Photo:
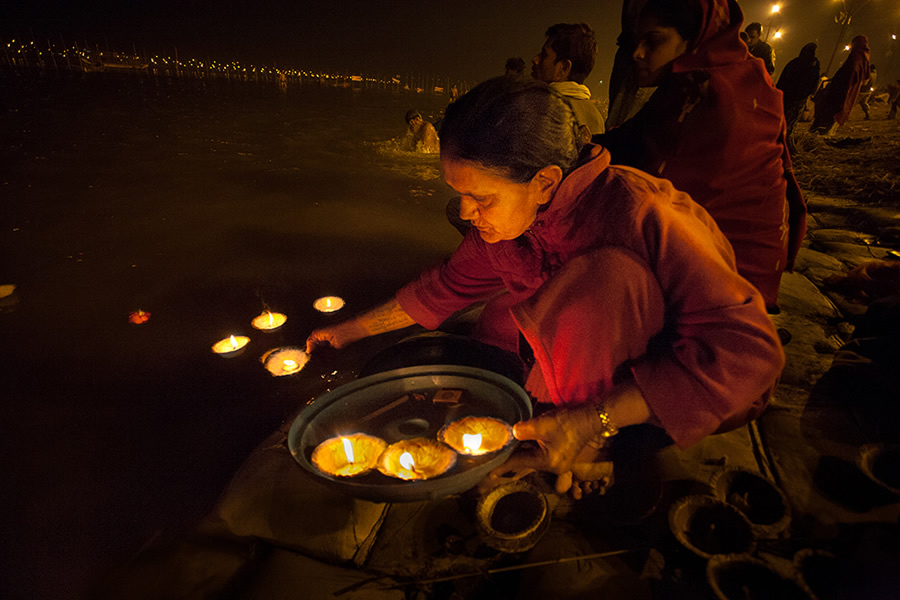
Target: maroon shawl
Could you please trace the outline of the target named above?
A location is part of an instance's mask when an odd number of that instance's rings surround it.
[[[703,24],[698,38],[683,55],[673,61],[670,73],[637,116],[593,140],[611,150],[613,163],[629,165],[668,179],[709,211],[734,248],[740,273],[760,289],[769,305],[775,305],[782,270],[791,267],[805,233],[806,205],[793,174],[785,139],[782,93],[773,86],[761,60],[751,57],[739,35],[744,16],[734,0],[699,0],[703,10]]]

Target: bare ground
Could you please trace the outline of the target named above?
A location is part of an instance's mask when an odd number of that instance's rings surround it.
[[[900,207],[900,119],[887,120],[888,108],[884,101],[872,105],[870,109],[871,120],[864,120],[862,109],[855,107],[850,120],[829,138],[809,133],[807,123],[802,122],[797,125],[792,140],[794,147],[792,157],[797,178],[804,192],[811,192],[825,196],[841,198],[885,206]]]

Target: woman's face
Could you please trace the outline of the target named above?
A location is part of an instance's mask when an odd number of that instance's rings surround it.
[[[556,167],[543,168],[529,183],[517,183],[500,175],[497,171],[469,161],[447,157],[441,159],[444,180],[461,195],[460,217],[471,222],[478,230],[483,240],[490,243],[514,239],[526,232],[534,221],[540,206],[550,200],[561,178],[561,171]],[[549,170],[553,172],[549,177],[544,172]]]
[[[633,55],[635,61],[637,82],[640,87],[658,86],[662,77],[668,70],[670,63],[686,51],[688,42],[672,27],[662,25],[654,17],[646,17],[641,20],[637,47]]]

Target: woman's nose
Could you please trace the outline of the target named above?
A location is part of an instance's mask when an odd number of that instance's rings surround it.
[[[643,44],[639,43],[634,51],[632,56],[633,60],[637,61],[643,59],[645,54]]]
[[[473,220],[477,215],[477,203],[472,199],[466,196],[461,196],[460,203],[460,218],[464,220]]]

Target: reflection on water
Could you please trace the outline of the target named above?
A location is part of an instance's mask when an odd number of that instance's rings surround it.
[[[171,80],[122,74],[49,78],[7,72],[1,74],[0,101],[9,115],[2,123],[3,192],[7,199],[0,222],[4,232],[16,231],[0,239],[0,250],[9,258],[8,283],[28,284],[33,298],[45,301],[49,328],[57,327],[90,345],[104,345],[87,324],[142,308],[164,316],[154,305],[181,302],[198,308],[184,315],[173,337],[189,342],[199,327],[208,339],[219,339],[223,320],[246,321],[247,315],[231,317],[233,303],[245,304],[257,315],[259,296],[284,307],[305,306],[324,293],[339,293],[357,308],[384,298],[422,269],[453,251],[459,236],[445,221],[444,206],[452,191],[441,181],[438,156],[401,151],[396,140],[406,133],[405,112],[413,104],[429,116],[442,110],[444,99],[378,90],[293,85],[287,89],[224,81]],[[56,285],[81,291],[67,298],[68,308],[86,316],[74,323],[52,308],[60,301]]]

